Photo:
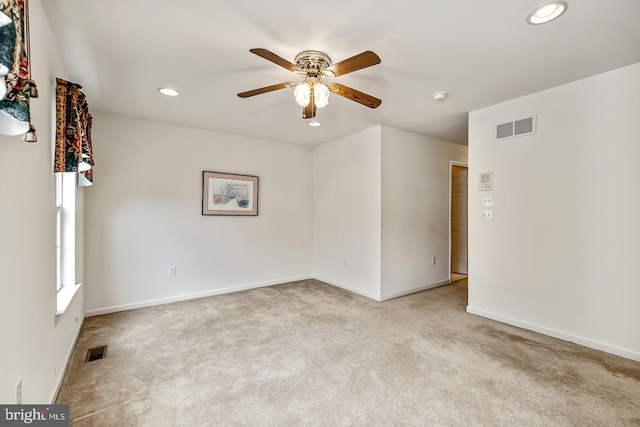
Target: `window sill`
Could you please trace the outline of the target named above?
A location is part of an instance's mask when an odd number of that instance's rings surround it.
[[[57,294],[57,307],[56,316],[60,316],[65,313],[68,308],[73,300],[74,297],[82,285],[83,284],[75,284],[77,285],[65,286],[61,287]]]

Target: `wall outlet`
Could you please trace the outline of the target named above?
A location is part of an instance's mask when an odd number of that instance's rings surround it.
[[[482,200],[482,206],[485,207],[493,207],[493,198],[491,197],[484,197]]]
[[[16,404],[21,404],[22,396],[22,381],[20,377],[16,385]]]
[[[484,221],[492,221],[493,219],[493,210],[483,210],[482,219]]]
[[[170,266],[168,270],[168,275],[171,276],[175,276],[177,274],[176,270],[176,266]]]
[[[432,258],[432,265],[436,265],[436,258],[434,255]]]

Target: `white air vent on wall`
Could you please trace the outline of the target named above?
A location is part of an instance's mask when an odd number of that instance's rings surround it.
[[[528,135],[536,133],[536,115],[518,120],[497,125],[496,130],[496,140]]]

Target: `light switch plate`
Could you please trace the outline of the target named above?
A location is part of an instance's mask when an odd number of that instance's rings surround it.
[[[482,219],[484,221],[492,221],[493,219],[493,210],[483,210]]]
[[[493,198],[491,197],[484,197],[482,200],[482,206],[485,207],[492,207],[493,205]]]

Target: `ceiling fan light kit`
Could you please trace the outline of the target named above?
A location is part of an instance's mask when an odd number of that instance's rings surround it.
[[[330,57],[322,52],[311,50],[304,51],[295,56],[294,64],[264,48],[254,48],[249,51],[290,71],[303,76],[303,80],[299,83],[291,82],[281,83],[237,94],[241,99],[277,90],[295,86],[294,93],[295,102],[303,108],[302,118],[307,119],[315,118],[317,108],[322,108],[328,105],[330,92],[375,109],[381,104],[381,100],[372,96],[336,83],[327,85],[322,82],[322,78],[332,78],[381,63],[380,59],[373,51],[366,51],[338,63],[332,64]],[[321,126],[320,122],[310,121],[309,126]]]

